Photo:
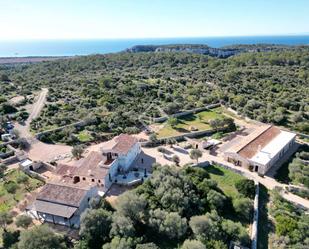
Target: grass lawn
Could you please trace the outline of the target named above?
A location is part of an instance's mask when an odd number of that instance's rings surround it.
[[[200,112],[196,114],[192,114],[188,115],[178,118],[178,123],[174,128],[170,126],[167,122],[164,123],[164,127],[160,130],[157,133],[158,138],[173,136],[181,135],[181,134],[190,132],[190,126],[192,126],[198,129],[199,131],[211,129],[209,122],[210,120],[218,118],[223,118],[224,116],[216,109],[205,111]]]
[[[224,193],[228,196],[232,198],[233,198],[239,195],[239,193],[236,188],[235,185],[236,182],[242,179],[246,178],[232,171],[219,166],[214,166],[210,165],[212,166],[206,167],[206,170],[209,174],[211,179],[215,180],[218,183],[218,187],[223,190]]]
[[[27,192],[30,192],[43,185],[43,182],[39,180],[30,177],[25,174],[25,173],[18,169],[15,169],[10,171],[5,175],[4,179],[1,179],[0,186],[0,212],[4,211],[8,211],[14,207],[18,202],[22,200]],[[17,186],[15,191],[10,191],[10,193],[7,191],[8,185],[13,185]],[[20,182],[21,178],[28,179],[24,182]]]
[[[80,132],[79,133],[77,136],[80,142],[89,142],[93,140],[93,138],[89,132],[85,130],[84,130]]]

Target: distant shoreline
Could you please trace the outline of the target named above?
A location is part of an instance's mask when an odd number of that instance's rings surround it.
[[[247,45],[252,44],[269,44],[288,45],[292,46],[297,45],[309,45],[309,35],[294,36],[253,36],[231,37],[220,37],[182,38],[170,38],[122,39],[89,40],[51,40],[7,41],[0,41],[0,58],[6,57],[7,58],[18,57],[22,58],[27,57],[43,57],[47,58],[54,57],[79,56],[97,54],[104,54],[120,52],[137,45],[157,45],[180,44],[200,44],[207,45],[214,48],[220,48],[226,46],[230,46],[238,44],[243,44]]]
[[[57,60],[64,59],[72,58],[72,56],[28,56],[24,57],[0,57],[0,64],[10,64],[29,63],[34,63],[48,61],[53,61]]]

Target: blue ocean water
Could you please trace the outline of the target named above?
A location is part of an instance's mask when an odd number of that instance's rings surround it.
[[[305,35],[301,36],[253,36],[231,37],[215,37],[193,38],[168,38],[146,39],[116,39],[94,40],[66,40],[18,41],[0,41],[0,57],[13,57],[36,56],[66,56],[83,55],[103,53],[110,53],[122,51],[135,45],[152,45],[175,44],[205,44],[214,47],[219,47],[238,44],[255,44],[259,43],[293,45],[309,45],[309,35]]]

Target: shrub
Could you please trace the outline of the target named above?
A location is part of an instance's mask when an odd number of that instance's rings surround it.
[[[249,197],[249,198],[253,199],[255,195],[255,185],[253,180],[247,179],[242,179],[235,183],[235,186],[239,193],[245,196],[245,197]]]
[[[10,181],[6,183],[5,182],[4,186],[7,192],[11,194],[14,194],[18,188],[18,187],[17,183],[13,181]]]

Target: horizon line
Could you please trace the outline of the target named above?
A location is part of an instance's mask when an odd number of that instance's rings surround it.
[[[28,41],[58,41],[89,40],[136,40],[157,39],[187,39],[191,39],[212,38],[230,38],[261,37],[282,37],[287,36],[285,37],[300,36],[309,36],[309,32],[304,32],[306,33],[300,33],[276,34],[270,35],[272,34],[246,35],[228,35],[206,36],[175,36],[167,37],[169,36],[163,37],[108,37],[102,38],[98,37],[90,38],[40,38],[32,38],[12,39],[0,39],[0,42],[7,42]]]

